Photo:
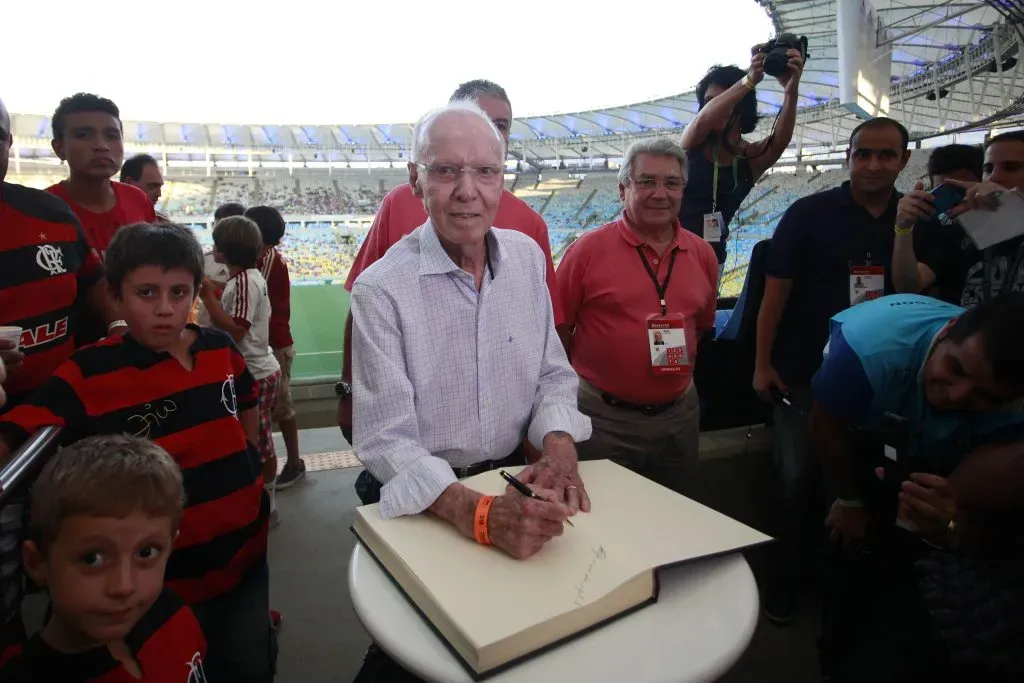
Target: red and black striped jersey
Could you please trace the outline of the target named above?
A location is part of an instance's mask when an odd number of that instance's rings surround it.
[[[125,638],[125,643],[144,674],[137,679],[103,646],[81,652],[63,653],[49,646],[38,635],[8,654],[0,663],[0,679],[5,683],[171,683],[207,683],[203,669],[203,660],[206,655],[206,641],[196,617],[177,595],[165,589]]]
[[[84,233],[75,216],[66,204],[49,193],[3,182],[0,186],[0,325],[22,327],[21,349],[26,356],[22,366],[4,385],[14,404],[33,390],[73,353],[75,345],[74,332],[76,316],[84,293],[103,276],[98,254],[88,246]]]
[[[259,454],[247,439],[238,413],[257,406],[257,385],[229,336],[217,330],[188,326],[197,336],[191,347],[194,365],[191,372],[169,353],[153,351],[127,334],[80,349],[22,404],[0,418],[0,432],[14,444],[46,425],[63,426],[70,442],[98,434],[126,433],[152,440],[168,451],[182,469],[187,502],[166,571],[166,584],[191,604],[229,592],[258,562],[265,562],[270,502],[264,491]]]

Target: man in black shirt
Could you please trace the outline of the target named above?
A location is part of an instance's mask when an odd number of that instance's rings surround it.
[[[897,252],[900,258],[893,261],[898,291],[911,293],[926,292],[936,287],[944,299],[965,307],[972,307],[1005,291],[1024,291],[1024,235],[992,246],[983,251],[977,249],[958,223],[929,229],[934,213],[932,194],[918,188],[900,202],[897,231]],[[998,194],[1008,189],[1024,189],[1024,132],[1016,131],[991,138],[986,144],[981,184],[955,183],[968,188],[968,200],[951,212],[957,214],[971,208],[994,208]],[[915,262],[916,268],[907,267]]]
[[[825,509],[817,481],[817,468],[808,448],[806,412],[810,404],[810,380],[821,363],[832,317],[849,306],[894,292],[889,271],[897,204],[900,197],[893,184],[909,159],[907,130],[893,119],[877,118],[862,123],[852,132],[847,153],[850,179],[841,186],[800,199],[787,210],[774,232],[767,259],[765,291],[757,322],[757,352],[753,387],[766,399],[776,391],[789,395],[792,405],[779,405],[775,410],[774,433],[775,460],[782,486],[784,519],[777,567],[779,574],[765,597],[765,614],[776,623],[788,622],[798,604],[799,590],[814,572],[815,541],[821,537]]]

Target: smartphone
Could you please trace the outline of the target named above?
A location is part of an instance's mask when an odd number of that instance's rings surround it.
[[[908,418],[886,411],[882,416],[883,428],[883,439],[885,446],[885,456],[888,461],[885,465],[885,479],[887,484],[891,483],[897,486],[909,478],[909,468],[908,463],[910,439],[910,424]]]
[[[937,216],[941,217],[965,198],[967,191],[963,188],[955,185],[942,183],[930,191],[934,198],[933,205]]]
[[[884,477],[884,486],[894,498],[898,495],[903,482],[909,479],[910,471],[909,463],[910,429],[910,423],[907,418],[890,412],[883,413],[884,451],[886,459]],[[897,503],[896,518],[896,525],[910,532],[916,531],[916,526],[909,518],[908,511],[901,503]]]

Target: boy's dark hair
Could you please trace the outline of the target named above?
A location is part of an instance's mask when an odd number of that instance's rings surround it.
[[[1024,395],[1024,355],[1021,351],[1021,340],[1024,336],[1024,292],[1007,292],[988,300],[965,312],[949,329],[947,339],[959,345],[975,334],[980,334],[985,356],[992,367],[999,382],[1011,388],[1017,396]]]
[[[141,179],[145,167],[151,165],[158,166],[156,159],[148,154],[137,154],[124,162],[120,174],[120,181],[123,182],[129,181],[136,182]]]
[[[466,100],[475,100],[481,95],[488,95],[502,99],[511,109],[511,104],[506,92],[501,86],[491,81],[483,79],[475,79],[459,85],[450,98],[450,102]]]
[[[185,500],[181,469],[164,449],[150,441],[122,434],[96,436],[83,439],[60,450],[48,460],[33,486],[29,524],[29,537],[43,553],[57,539],[62,523],[70,517],[80,515],[122,518],[137,511],[156,517],[170,517],[172,533],[177,530]]]
[[[224,258],[228,265],[246,269],[255,268],[258,259],[263,246],[262,239],[259,228],[254,221],[244,216],[233,216],[219,220],[214,226],[212,235],[215,248]]]
[[[231,216],[243,216],[246,210],[243,204],[235,202],[228,202],[217,207],[214,213],[215,222]]]
[[[909,146],[909,134],[906,128],[899,122],[894,119],[886,117],[877,117],[865,121],[856,126],[849,136],[848,146],[851,150],[854,145],[854,139],[861,130],[868,128],[884,126],[891,126],[897,129],[901,137],[901,150],[906,151]]]
[[[124,128],[121,124],[119,109],[113,101],[90,93],[78,93],[72,96],[62,99],[54,113],[51,120],[52,136],[54,140],[62,140],[64,135],[64,128],[68,114],[100,112],[109,114],[118,120],[119,127]]]
[[[984,154],[983,150],[977,146],[960,144],[951,144],[935,148],[929,157],[927,171],[929,176],[943,176],[949,173],[960,170],[967,171],[976,176],[979,181],[982,177]]]
[[[120,297],[121,285],[127,274],[141,267],[151,265],[160,267],[164,270],[183,269],[193,275],[194,291],[197,295],[204,275],[204,260],[200,244],[191,230],[178,224],[164,222],[160,223],[138,223],[120,228],[115,234],[106,252],[104,260],[108,285],[115,296]]]
[[[244,216],[256,223],[262,237],[262,243],[267,246],[276,247],[284,236],[286,228],[285,222],[280,212],[274,207],[263,205],[252,207],[245,211]]]
[[[746,70],[734,65],[723,66],[716,65],[711,67],[696,87],[696,96],[699,109],[703,108],[706,103],[706,92],[711,85],[716,85],[724,89],[728,89],[746,76]],[[758,120],[756,93],[753,91],[747,92],[734,109],[732,117],[738,120],[741,134],[751,133],[755,128]]]

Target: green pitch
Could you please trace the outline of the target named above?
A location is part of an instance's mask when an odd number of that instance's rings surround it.
[[[322,285],[291,286],[291,327],[296,354],[293,367],[293,378],[320,376],[340,378],[342,363],[344,326],[349,309],[349,295],[340,284],[326,284]]]

